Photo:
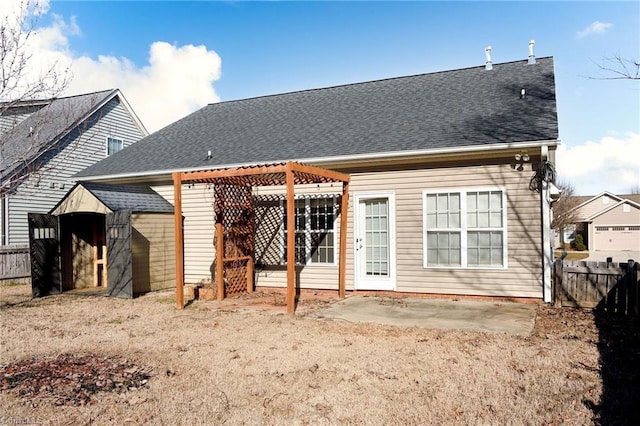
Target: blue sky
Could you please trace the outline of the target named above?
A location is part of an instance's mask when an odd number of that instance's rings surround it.
[[[208,103],[406,75],[484,65],[484,47],[491,44],[493,63],[526,59],[528,40],[535,39],[535,56],[554,56],[560,133],[563,144],[558,157],[560,176],[572,182],[579,194],[593,194],[606,190],[623,194],[640,184],[640,81],[593,79],[603,74],[597,65],[616,55],[640,61],[640,2],[212,2],[175,2],[153,1],[139,2],[51,1],[47,13],[40,17],[39,26],[57,31],[59,39],[46,45],[71,60],[74,78],[69,91],[101,90],[117,84],[150,130],[155,130]]]

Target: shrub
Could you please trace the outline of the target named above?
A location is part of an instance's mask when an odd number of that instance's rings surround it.
[[[586,246],[584,243],[583,237],[581,234],[577,234],[573,242],[575,250],[582,251],[586,250]]]

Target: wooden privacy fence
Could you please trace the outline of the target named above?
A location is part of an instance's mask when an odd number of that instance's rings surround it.
[[[608,312],[639,318],[640,300],[640,288],[639,277],[640,263],[630,260],[626,263],[591,262],[579,261],[564,261],[559,259],[554,262],[554,277],[555,301],[557,305],[565,306],[602,309]]]
[[[0,282],[26,278],[30,277],[30,267],[29,246],[4,246],[0,248]]]

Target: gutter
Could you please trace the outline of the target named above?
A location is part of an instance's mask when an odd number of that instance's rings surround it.
[[[284,163],[292,161],[314,165],[337,165],[351,162],[365,164],[380,160],[409,159],[424,156],[449,155],[472,153],[487,151],[505,151],[513,149],[520,149],[546,147],[557,147],[560,143],[559,139],[531,142],[502,143],[498,144],[472,146],[406,151],[396,151],[377,153],[359,154],[325,157],[317,157],[290,159],[270,162],[271,163]],[[255,166],[266,163],[251,162],[247,163],[226,164],[214,166],[204,166],[174,169],[157,170],[106,175],[78,176],[71,176],[77,181],[105,180],[160,176],[164,175],[168,176],[176,172],[187,172]]]

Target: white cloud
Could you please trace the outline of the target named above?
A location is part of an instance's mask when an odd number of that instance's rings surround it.
[[[640,184],[640,164],[638,160],[640,156],[640,133],[629,132],[623,135],[609,136],[601,138],[599,142],[587,141],[582,144],[569,147],[562,145],[558,148],[556,161],[558,174],[561,178],[570,181],[575,187],[577,192],[584,195],[596,194],[605,190],[616,193],[627,193],[629,189]]]
[[[583,38],[590,35],[597,34],[603,34],[614,25],[612,23],[608,23],[597,21],[595,21],[588,26],[582,30],[577,32],[576,34],[578,38]]]
[[[96,59],[85,56],[74,58],[70,68],[74,76],[68,92],[80,93],[110,88],[120,88],[123,93],[150,132],[157,130],[209,103],[219,101],[212,84],[220,78],[221,60],[217,53],[209,50],[204,46],[176,46],[163,42],[154,42],[150,47],[148,64],[142,67],[138,67],[128,59],[111,56],[100,56]]]
[[[198,46],[190,45],[177,46],[161,41],[150,44],[147,64],[138,65],[127,58],[108,55],[80,56],[74,54],[70,37],[81,34],[81,29],[73,16],[67,22],[63,17],[54,14],[52,23],[46,27],[41,27],[32,33],[24,47],[38,62],[29,64],[25,77],[31,86],[38,79],[41,72],[55,65],[60,75],[70,77],[70,81],[63,94],[69,95],[115,88],[119,88],[149,131],[153,132],[207,104],[220,101],[212,85],[221,76],[221,59],[217,53],[203,45]],[[20,0],[1,1],[0,14],[7,16],[24,16],[25,9],[19,9]],[[37,7],[31,9],[26,13],[31,17],[48,13],[49,0],[34,0]],[[3,93],[3,98],[12,94]],[[14,91],[14,98],[18,92]]]

